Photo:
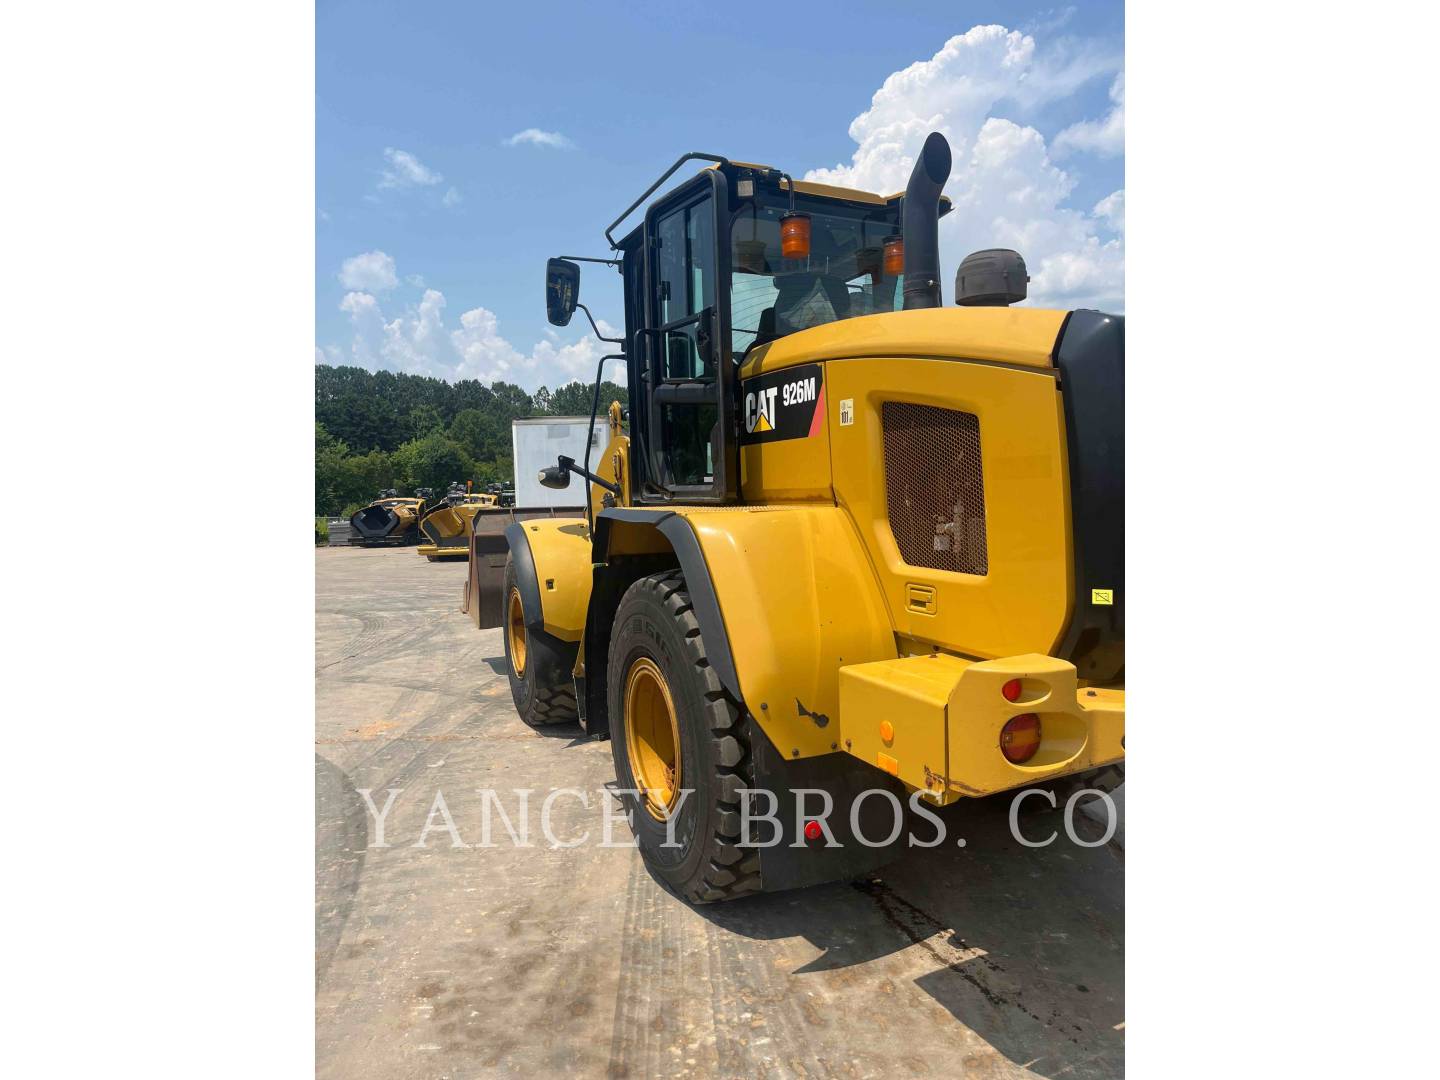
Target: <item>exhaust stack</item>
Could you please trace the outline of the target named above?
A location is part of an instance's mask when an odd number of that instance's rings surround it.
[[[903,309],[936,308],[942,305],[938,248],[939,197],[951,170],[952,156],[948,141],[940,132],[932,132],[925,141],[908,182],[902,207],[902,234],[904,245]]]

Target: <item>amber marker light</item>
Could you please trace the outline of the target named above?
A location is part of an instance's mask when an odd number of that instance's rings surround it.
[[[883,267],[885,274],[895,276],[903,274],[904,266],[904,247],[902,237],[896,235],[885,239],[883,247]]]
[[[809,257],[811,249],[811,220],[809,215],[803,212],[790,211],[780,218],[781,241],[782,257],[789,259],[804,259]]]
[[[1014,717],[1004,725],[1000,738],[1000,747],[1007,760],[1014,764],[1022,764],[1032,759],[1038,749],[1041,738],[1041,727],[1039,715],[1032,713],[1026,713]]]

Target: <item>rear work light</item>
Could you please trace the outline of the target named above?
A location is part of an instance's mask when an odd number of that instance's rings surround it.
[[[1000,745],[1002,752],[1008,761],[1015,764],[1022,764],[1030,760],[1038,750],[1041,739],[1041,725],[1039,715],[1032,713],[1026,713],[1014,717],[1003,726],[1000,738]]]

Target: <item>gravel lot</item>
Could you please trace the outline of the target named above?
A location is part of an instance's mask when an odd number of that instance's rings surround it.
[[[478,632],[459,611],[464,563],[430,563],[410,549],[316,550],[316,947],[318,1076],[335,1078],[470,1077],[502,1074],[604,1076],[816,1076],[1117,1077],[1123,1074],[1123,854],[1117,844],[1085,849],[1066,841],[1058,812],[1037,808],[1021,817],[1028,837],[1062,833],[1049,848],[1025,849],[1009,835],[1007,797],[968,802],[943,812],[951,834],[967,843],[912,852],[871,879],[692,908],[661,890],[629,846],[601,847],[606,785],[613,780],[609,746],[570,726],[538,734],[522,725],[511,706],[499,630]],[[590,807],[568,795],[553,802],[552,833],[563,840],[591,831],[592,842],[571,848],[515,847],[494,817],[491,848],[482,848],[482,789],[495,789],[504,808],[517,818],[518,789],[531,789],[532,822],[548,792],[566,786],[588,792]],[[439,814],[423,848],[415,846],[439,792],[465,847],[456,847]],[[361,789],[381,808],[395,790],[380,848]],[[630,839],[622,820],[613,834],[616,846]]]

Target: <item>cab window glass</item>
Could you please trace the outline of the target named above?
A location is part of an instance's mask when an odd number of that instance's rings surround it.
[[[711,201],[707,198],[670,213],[658,221],[656,229],[657,305],[658,325],[662,326],[694,316],[715,304],[714,227]]]
[[[782,257],[779,220],[789,209],[788,195],[763,191],[743,205],[731,224],[731,348],[737,359],[752,345],[835,320],[893,310],[899,306],[901,276],[883,273],[883,241],[898,230],[898,209],[890,206],[859,207],[799,196],[796,207],[811,216],[811,253],[804,259]]]

